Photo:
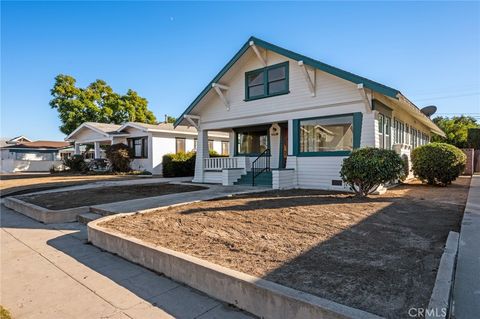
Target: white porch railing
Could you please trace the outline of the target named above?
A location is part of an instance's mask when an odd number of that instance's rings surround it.
[[[245,161],[240,161],[238,157],[215,157],[213,158],[205,158],[204,161],[204,169],[207,170],[217,170],[228,169],[245,168]]]

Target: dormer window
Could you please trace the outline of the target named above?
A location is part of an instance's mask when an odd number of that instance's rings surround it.
[[[288,62],[282,63],[259,69],[248,72],[245,75],[246,94],[245,99],[246,101],[289,93],[288,70]]]

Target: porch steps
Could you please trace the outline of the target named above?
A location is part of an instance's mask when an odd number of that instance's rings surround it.
[[[115,214],[115,213],[104,209],[92,206],[90,208],[90,212],[96,214],[98,214],[102,216],[106,216],[110,215]]]
[[[77,221],[82,224],[87,224],[91,221],[95,220],[102,217],[102,215],[94,213],[85,213],[77,215]]]
[[[258,186],[263,186],[272,187],[272,172],[263,172],[259,174],[259,175],[255,177],[255,185]],[[241,176],[241,177],[238,181],[233,184],[235,185],[252,185],[252,172],[250,171],[246,174]]]

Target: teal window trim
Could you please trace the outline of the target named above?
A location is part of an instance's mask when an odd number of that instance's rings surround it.
[[[270,148],[271,143],[270,142],[270,136],[269,132],[270,126],[266,125],[265,125],[260,126],[244,127],[238,128],[234,128],[234,156],[237,157],[255,157],[260,155],[260,153],[239,153],[238,150],[238,133],[251,132],[265,131],[266,129],[267,135],[267,148]]]
[[[282,95],[290,93],[289,88],[289,62],[287,61],[281,63],[262,68],[246,72],[245,75],[245,97],[244,101],[249,101],[261,99],[276,96]],[[272,69],[278,68],[280,67],[285,67],[285,76],[286,86],[285,90],[278,92],[270,94],[268,91],[268,83],[269,85],[268,76],[268,71]],[[263,71],[263,76],[264,94],[252,97],[249,96],[248,77],[253,74],[261,73]]]
[[[349,156],[351,153],[351,151],[343,151],[345,150],[337,151],[308,152],[300,152],[300,121],[305,120],[317,119],[332,118],[346,116],[353,116],[353,148],[355,149],[361,147],[361,138],[363,115],[361,112],[354,112],[356,113],[339,114],[328,116],[314,117],[298,119],[293,120],[293,156],[303,157],[326,156]]]

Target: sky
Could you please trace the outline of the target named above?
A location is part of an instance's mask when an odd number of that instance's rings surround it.
[[[123,93],[132,88],[149,101],[149,107],[161,121],[165,114],[178,117],[208,83],[252,35],[280,46],[398,89],[420,107],[435,104],[440,115],[470,114],[480,119],[480,2],[197,2],[11,2],[1,1],[1,137],[24,135],[35,140],[61,140],[65,137],[59,130],[60,123],[57,112],[49,107],[50,93],[56,74],[67,74],[73,76],[82,88],[97,79],[104,79],[116,92]]]

